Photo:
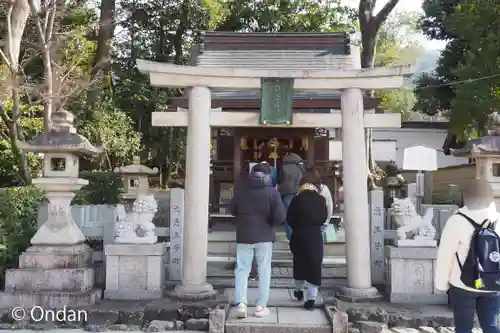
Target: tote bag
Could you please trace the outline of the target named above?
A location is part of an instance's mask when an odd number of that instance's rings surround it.
[[[324,243],[332,243],[336,241],[336,231],[334,226],[330,223],[328,223],[323,229],[322,233],[323,235],[323,239]]]

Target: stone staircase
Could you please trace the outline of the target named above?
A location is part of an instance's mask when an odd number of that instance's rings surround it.
[[[216,287],[225,288],[230,288],[234,287],[234,271],[236,248],[235,231],[220,231],[214,230],[208,236],[208,261],[207,270],[208,282]],[[272,268],[272,280],[271,284],[273,288],[289,288],[293,286],[292,263],[292,257],[286,237],[284,232],[277,232],[277,240],[274,244],[273,251]],[[337,279],[342,279],[346,277],[346,264],[344,252],[344,242],[339,242],[325,245],[325,255],[323,263],[323,275],[325,287],[335,283]],[[257,286],[258,281],[249,281],[249,287]]]

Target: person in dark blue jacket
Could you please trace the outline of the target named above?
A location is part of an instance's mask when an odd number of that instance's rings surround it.
[[[247,317],[247,294],[248,280],[254,257],[256,258],[259,278],[259,297],[255,311],[254,316],[263,317],[270,313],[267,307],[271,278],[271,263],[273,243],[276,239],[275,227],[284,223],[286,216],[286,211],[279,194],[271,185],[271,171],[268,163],[259,163],[253,167],[249,175],[243,179],[236,185],[229,209],[236,222],[236,240],[237,244],[235,280],[235,296],[237,305],[236,316],[242,318]]]

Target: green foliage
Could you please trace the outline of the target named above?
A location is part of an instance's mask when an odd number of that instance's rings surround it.
[[[455,13],[449,20],[449,26],[451,31],[462,39],[467,41],[467,48],[458,64],[452,72],[459,82],[477,78],[486,78],[492,75],[500,75],[500,37],[497,32],[500,31],[500,5],[497,1],[485,0],[469,0],[458,6]],[[498,77],[473,81],[468,84],[460,84],[455,87],[455,97],[452,103],[450,115],[450,121],[455,132],[463,132],[467,135],[484,128],[487,115],[497,110],[500,102],[500,82]]]
[[[19,163],[11,145],[11,140],[9,136],[10,130],[4,122],[0,122],[0,132],[1,136],[0,143],[0,187],[19,186],[24,185],[24,181],[21,176],[22,172],[19,169]],[[22,136],[28,140],[33,138],[43,130],[43,118],[39,115],[43,112],[41,106],[32,106],[25,104],[21,104],[20,111],[20,117],[19,121],[21,126]],[[28,153],[27,157],[30,174],[35,175],[41,170],[41,158],[32,153]],[[8,117],[12,117],[12,110],[13,106],[10,99],[4,105]]]
[[[111,168],[118,165],[123,165],[131,161],[135,155],[139,154],[141,147],[141,136],[135,129],[132,120],[127,114],[111,105],[111,103],[102,103],[94,112],[91,119],[82,123],[79,127],[79,131],[88,139],[104,149],[105,165],[100,167]]]
[[[452,133],[462,138],[473,135],[482,134],[486,117],[491,112],[497,110],[500,99],[500,88],[496,75],[500,75],[500,38],[498,34],[500,27],[500,3],[492,0],[479,1],[475,0],[462,1],[459,6],[458,1],[442,0],[428,5],[427,16],[423,21],[428,22],[434,21],[433,25],[422,25],[429,36],[440,38],[444,36],[451,39],[446,48],[442,53],[435,72],[431,74],[423,74],[418,81],[418,102],[417,107],[425,113],[434,114],[440,111],[448,115]]]
[[[416,13],[412,12],[400,12],[388,18],[385,24],[379,30],[377,41],[375,61],[375,66],[397,66],[411,64],[415,63],[423,53],[424,49],[417,37],[418,21],[418,17]]]
[[[85,186],[77,192],[72,202],[72,205],[103,205],[101,204],[114,205],[122,202],[120,196],[123,192],[123,182],[120,175],[111,171],[82,171],[79,176],[80,177],[88,180],[89,184]]]
[[[0,140],[0,187],[20,186],[24,185],[24,182],[20,175],[19,169],[16,156],[15,156],[8,140]],[[41,158],[31,153],[27,153],[29,167],[31,175],[36,175],[41,169]]]
[[[454,38],[454,34],[446,28],[446,21],[455,11],[456,6],[460,3],[460,0],[424,0],[422,5],[425,15],[420,20],[419,24],[421,29],[426,36],[431,39],[445,40]]]
[[[249,2],[238,0],[222,1],[222,17],[216,30],[223,31],[250,31],[273,32],[299,32],[312,31],[316,32],[323,31],[349,31],[356,27],[357,23],[357,11],[351,7],[343,5],[340,0],[315,1],[307,0],[290,0],[286,1],[278,0],[269,0],[247,3]]]
[[[401,113],[403,119],[407,118],[414,105],[416,100],[414,94],[413,89],[407,86],[404,86],[396,90],[387,91],[381,95],[381,101],[380,105],[386,112],[397,113]]]
[[[36,231],[37,227],[37,215],[39,206],[46,200],[44,194],[39,188],[31,187],[22,187],[0,188],[0,202],[2,202],[0,209],[0,234],[2,238],[1,243],[7,248],[0,251],[0,268],[3,273],[8,268],[15,268],[18,264],[18,257],[29,246],[29,242]]]
[[[388,66],[397,66],[410,64],[414,64],[423,53],[423,46],[415,37],[417,30],[418,16],[412,12],[402,12],[389,18],[379,31],[378,35],[375,62],[375,66],[379,67]],[[376,96],[381,99],[380,107],[389,112],[402,114],[403,118],[408,115],[413,108],[416,100],[414,91],[407,85],[397,89],[386,91],[377,92]]]

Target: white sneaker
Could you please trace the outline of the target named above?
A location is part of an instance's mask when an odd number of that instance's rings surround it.
[[[254,315],[256,317],[262,317],[266,316],[270,314],[270,310],[267,307],[257,306]]]
[[[247,308],[246,304],[240,302],[236,308],[236,318],[241,319],[246,318],[247,316]]]

